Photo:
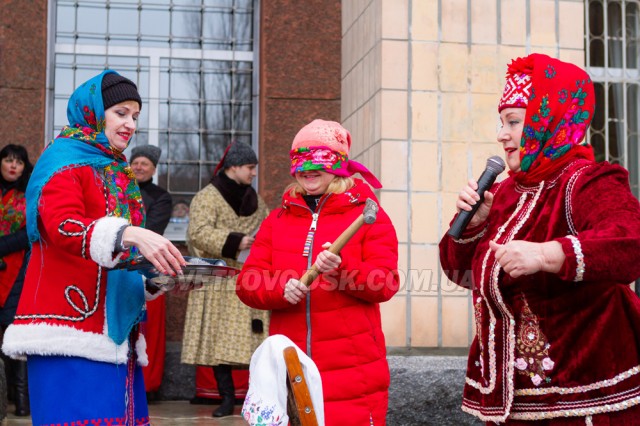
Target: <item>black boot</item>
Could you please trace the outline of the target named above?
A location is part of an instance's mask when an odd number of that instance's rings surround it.
[[[14,398],[16,410],[15,413],[18,416],[30,416],[30,407],[28,389],[28,384],[27,365],[26,361],[14,361],[14,368],[15,390]]]
[[[235,401],[235,389],[232,376],[232,367],[229,365],[223,365],[213,366],[214,376],[218,386],[219,393],[222,399],[221,405],[213,412],[213,417],[222,417],[231,415],[233,413]]]
[[[9,357],[2,353],[0,357],[3,361],[6,386],[7,390],[7,402],[14,402],[15,387],[14,384],[14,373],[13,371],[15,367],[12,365],[14,361]]]

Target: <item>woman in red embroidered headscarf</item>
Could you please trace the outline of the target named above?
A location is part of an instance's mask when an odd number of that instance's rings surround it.
[[[0,202],[0,328],[3,336],[7,327],[13,322],[24,281],[25,271],[29,256],[29,242],[26,230],[26,207],[25,192],[33,167],[29,159],[27,151],[23,146],[8,144],[0,152],[0,188],[2,196]],[[30,412],[26,360],[14,360],[8,357],[2,356],[7,372],[7,382],[9,389],[13,389],[13,400],[15,404],[15,414],[19,416],[28,416]]]
[[[509,177],[491,188],[460,239],[445,236],[440,243],[440,260],[449,278],[462,285],[460,271],[472,270],[476,336],[470,350],[462,409],[488,422],[522,424],[549,419],[545,424],[640,425],[640,302],[628,285],[640,276],[640,206],[630,190],[627,171],[618,165],[594,162],[593,149],[584,139],[595,109],[593,83],[582,69],[538,53],[513,61],[507,72],[507,84],[498,108],[502,125],[498,135],[509,169]],[[456,205],[458,211],[471,209],[480,199],[474,179],[461,190]]]
[[[398,291],[397,258],[398,243],[394,228],[387,214],[380,208],[375,223],[362,227],[345,246],[338,256],[325,249],[363,212],[367,198],[378,201],[367,183],[350,176],[358,172],[375,188],[382,187],[374,175],[361,164],[348,158],[351,142],[350,132],[334,121],[314,120],[300,130],[294,139],[290,153],[292,175],[296,180],[283,195],[282,206],[271,213],[262,224],[251,249],[249,257],[237,279],[237,294],[244,303],[256,309],[272,310],[269,335],[286,335],[316,363],[321,375],[324,400],[324,420],[326,425],[384,425],[387,408],[389,377],[384,336],[382,331],[379,304],[390,299]],[[253,394],[249,391],[243,409],[243,415],[252,425],[259,414],[261,423],[287,424],[284,414],[274,402],[275,396]],[[308,288],[298,280],[314,264],[322,274]]]

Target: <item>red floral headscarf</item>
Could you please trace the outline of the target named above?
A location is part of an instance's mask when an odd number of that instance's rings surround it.
[[[351,145],[351,135],[343,126],[336,122],[316,119],[302,128],[294,138],[290,154],[291,161],[290,172],[293,177],[298,172],[318,170],[343,177],[349,177],[359,172],[372,187],[377,189],[382,188],[382,183],[362,164],[348,158]]]
[[[513,60],[508,68],[507,79],[514,75],[526,74],[531,77],[531,92],[526,109],[526,114],[520,147],[521,169],[515,176],[518,181],[532,183],[541,181],[576,158],[585,158],[593,160],[593,148],[586,142],[585,137],[595,111],[595,99],[593,83],[587,73],[575,65],[561,61],[543,54],[532,54],[526,57]]]

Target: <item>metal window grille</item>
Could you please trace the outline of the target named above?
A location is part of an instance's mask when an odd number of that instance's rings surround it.
[[[587,68],[594,82],[596,94],[596,111],[589,134],[590,141],[594,148],[597,160],[620,164],[629,171],[630,186],[636,197],[640,197],[640,165],[639,161],[640,137],[638,132],[640,120],[640,3],[636,0],[588,0],[585,16]],[[640,295],[640,279],[635,282],[635,292]]]
[[[636,0],[588,0],[585,10],[586,46],[586,61],[588,71],[594,81],[596,93],[596,111],[589,135],[590,141],[594,147],[597,160],[620,164],[629,170],[631,188],[636,196],[640,196],[640,169],[639,158],[640,138],[638,130],[640,121],[640,95],[639,91],[640,79],[640,3]]]
[[[66,115],[67,102],[74,89],[81,83],[106,68],[113,69],[136,82],[143,100],[143,106],[137,131],[129,149],[140,144],[158,145],[163,152],[157,171],[157,182],[175,196],[188,199],[209,181],[210,175],[229,143],[236,140],[256,146],[257,140],[253,127],[257,121],[255,56],[256,0],[56,0],[51,9],[51,36],[50,51],[52,66],[49,72],[48,138],[54,137],[67,122]]]

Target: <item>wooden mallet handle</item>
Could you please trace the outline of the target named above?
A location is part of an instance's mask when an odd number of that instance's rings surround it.
[[[327,250],[332,253],[338,255],[342,249],[346,244],[365,223],[370,224],[375,222],[378,209],[377,204],[371,199],[367,199],[365,207],[362,214],[358,216],[354,222],[333,242]],[[319,276],[320,272],[314,263],[310,269],[306,271],[304,275],[300,279],[301,282],[308,287]]]

